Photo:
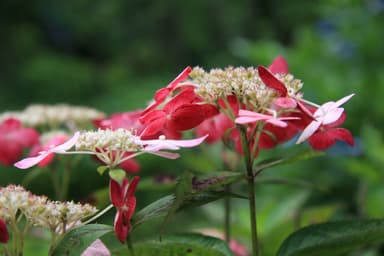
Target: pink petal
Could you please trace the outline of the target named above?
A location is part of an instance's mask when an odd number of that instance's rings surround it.
[[[322,119],[322,123],[325,125],[330,124],[338,120],[341,116],[343,114],[344,110],[343,108],[337,108],[329,111]]]
[[[296,144],[299,144],[305,141],[306,140],[316,132],[319,127],[320,127],[321,123],[320,121],[312,121],[304,130],[297,141]]]
[[[239,117],[235,119],[235,123],[240,124],[255,123],[253,122],[261,121],[267,119],[264,117],[248,117],[242,116],[240,117]]]
[[[157,151],[148,151],[142,150],[150,154],[156,155],[162,157],[169,159],[176,159],[180,157],[180,154],[176,153],[167,152]]]
[[[355,94],[351,94],[349,95],[344,97],[336,102],[335,101],[334,107],[338,107],[340,106],[352,98]]]
[[[272,63],[268,68],[273,74],[279,74],[277,73],[283,74],[287,74],[289,71],[289,69],[287,61],[281,56],[277,56]]]
[[[31,167],[37,164],[48,156],[51,152],[47,151],[46,152],[42,152],[42,153],[35,157],[32,157],[26,158],[22,160],[15,163],[14,166],[15,166],[20,169],[26,169]]]
[[[280,98],[275,98],[272,103],[272,105],[276,110],[285,109],[293,109],[297,107],[297,104],[295,100],[291,98],[287,97],[278,97]]]
[[[82,256],[111,256],[111,252],[108,249],[100,239],[96,239],[81,255]]]
[[[287,123],[283,121],[276,119],[274,119],[272,118],[265,121],[279,127],[287,127]]]
[[[78,131],[76,131],[72,138],[62,144],[55,147],[50,150],[51,152],[58,153],[62,153],[68,150],[73,147],[76,143],[80,135],[80,132]]]

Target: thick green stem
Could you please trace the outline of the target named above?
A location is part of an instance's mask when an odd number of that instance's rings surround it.
[[[259,247],[257,229],[256,209],[255,194],[255,184],[253,172],[252,168],[253,164],[253,159],[251,155],[250,148],[250,144],[247,138],[247,129],[243,126],[238,126],[240,133],[243,155],[246,167],[247,177],[248,188],[249,206],[250,222],[251,226],[252,246],[252,256],[259,256]]]

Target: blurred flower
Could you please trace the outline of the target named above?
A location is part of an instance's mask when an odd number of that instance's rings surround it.
[[[39,104],[34,104],[29,106],[22,111],[18,112],[6,112],[0,115],[0,120],[7,119],[5,118],[11,117],[19,119],[22,123],[24,125],[31,127],[38,127],[42,126],[49,127],[56,127],[65,126],[71,130],[75,130],[85,126],[92,120],[104,117],[104,113],[94,109],[86,107],[80,106],[75,106],[64,104],[49,105]]]
[[[4,243],[4,244],[8,242],[9,238],[9,235],[6,224],[0,217],[0,243]]]
[[[100,239],[96,239],[81,255],[82,256],[111,256],[111,253],[105,245]]]
[[[136,198],[134,195],[137,185],[141,177],[136,176],[129,182],[128,178],[125,177],[121,183],[111,178],[110,181],[110,199],[113,205],[117,208],[117,212],[115,217],[114,226],[115,231],[116,235],[120,242],[124,243],[130,231],[131,227],[130,220],[134,212],[136,205]]]
[[[23,154],[23,150],[31,147],[38,142],[39,136],[38,132],[31,128],[24,128],[19,120],[12,118],[8,118],[3,121],[0,125],[0,163],[6,165],[10,165],[16,162]]]

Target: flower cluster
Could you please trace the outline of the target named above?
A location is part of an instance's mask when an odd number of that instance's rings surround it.
[[[43,126],[58,127],[64,125],[68,127],[81,127],[85,123],[95,119],[104,117],[104,113],[94,109],[86,107],[80,106],[73,106],[65,104],[49,105],[39,104],[35,104],[29,106],[22,111],[14,111],[6,112],[0,115],[0,122],[11,117],[20,120],[25,126],[32,127],[39,127]]]
[[[82,204],[71,202],[50,201],[47,197],[34,195],[20,186],[16,185],[7,185],[9,186],[0,188],[0,219],[4,220],[7,223],[16,223],[21,219],[20,216],[24,216],[29,225],[32,225],[47,228],[57,234],[62,234],[69,231],[73,227],[80,223],[84,219],[96,213],[96,208],[88,204]]]
[[[195,128],[198,135],[209,134],[207,141],[212,143],[224,137],[233,141],[237,150],[242,152],[239,130],[235,128],[240,125],[246,130],[248,143],[251,151],[255,154],[261,149],[270,149],[294,137],[299,133],[303,132],[299,139],[298,144],[307,139],[314,149],[322,150],[331,146],[338,140],[342,140],[353,146],[353,137],[349,131],[339,127],[345,119],[344,109],[339,107],[353,96],[352,94],[336,102],[328,102],[321,106],[305,99],[300,91],[304,84],[288,72],[288,65],[284,58],[278,56],[269,67],[260,66],[256,68],[230,67],[223,69],[213,69],[208,72],[199,67],[193,69],[187,68],[172,82],[167,86],[157,91],[153,101],[141,115],[140,120],[145,126],[142,135],[146,137],[154,137],[161,133],[177,137],[183,131]]]

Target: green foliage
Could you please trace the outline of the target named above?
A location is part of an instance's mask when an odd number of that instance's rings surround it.
[[[90,224],[88,225],[84,225],[79,227],[72,230],[67,234],[65,236],[55,248],[52,255],[57,256],[65,256],[63,255],[72,256],[79,255],[93,242],[97,239],[113,230],[113,227],[111,226],[99,224]]]
[[[306,256],[327,255],[331,256],[336,255],[342,255],[343,253],[350,252],[366,245],[384,240],[384,220],[349,220],[345,221],[333,222],[313,225],[303,228],[290,235],[281,246],[276,256]]]
[[[150,256],[152,255],[163,256],[171,255],[178,256],[190,255],[197,256],[203,255],[210,256],[231,256],[235,254],[228,248],[227,243],[220,239],[199,234],[180,234],[176,235],[163,237],[161,241],[157,240],[154,240],[136,243],[134,247],[134,256]],[[133,256],[131,253],[127,254],[128,253],[126,248],[112,251],[113,255],[129,255]]]

